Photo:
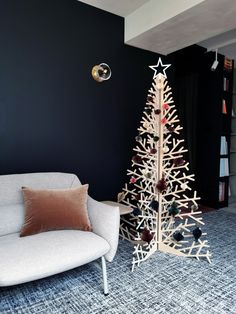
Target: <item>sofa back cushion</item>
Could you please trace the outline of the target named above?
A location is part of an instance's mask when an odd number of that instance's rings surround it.
[[[2,175],[0,177],[0,235],[10,234],[11,233],[20,232],[24,219],[24,208],[22,190],[22,186],[25,186],[37,189],[65,189],[80,186],[81,184],[77,176],[73,174],[63,173],[32,173],[24,174]]]
[[[14,204],[10,205],[0,205],[0,236],[2,236],[8,234],[19,232],[24,222],[24,204]]]

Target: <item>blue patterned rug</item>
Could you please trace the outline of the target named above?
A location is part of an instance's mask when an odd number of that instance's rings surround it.
[[[13,313],[22,314],[49,314],[53,313],[68,314],[74,313],[81,314],[115,314],[119,313],[126,314],[136,313],[175,314],[213,314],[236,313],[236,215],[222,211],[217,211],[204,214],[208,234],[208,238],[213,256],[211,265],[206,262],[171,255],[158,252],[133,272],[130,272],[133,247],[125,241],[120,241],[119,249],[114,262],[108,264],[108,277],[110,289],[110,295],[105,297],[102,292],[101,272],[97,264],[93,263],[52,277],[13,287],[5,288],[0,288],[0,314],[7,314]]]

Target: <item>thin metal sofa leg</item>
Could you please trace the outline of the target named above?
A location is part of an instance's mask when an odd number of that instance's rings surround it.
[[[104,256],[101,257],[102,261],[102,267],[103,277],[104,293],[105,296],[109,294],[108,289],[107,275],[106,262]]]

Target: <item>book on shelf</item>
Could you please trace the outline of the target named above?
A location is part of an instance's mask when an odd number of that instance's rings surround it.
[[[229,91],[229,79],[228,79],[224,77],[223,84],[223,90],[225,91]]]
[[[221,202],[225,200],[225,182],[219,182],[219,201]]]
[[[227,114],[227,111],[226,102],[224,98],[222,101],[222,112],[223,114]]]
[[[222,177],[229,176],[229,163],[228,158],[220,158],[220,175],[218,176]]]
[[[224,155],[228,154],[228,146],[227,141],[225,136],[221,136],[221,140],[220,151],[220,155]]]
[[[224,70],[229,71],[227,72],[231,72],[233,68],[233,60],[226,57],[224,59]]]
[[[235,117],[235,112],[233,108],[232,109],[232,117]]]

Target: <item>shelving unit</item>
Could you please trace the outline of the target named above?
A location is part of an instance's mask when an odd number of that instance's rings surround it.
[[[230,195],[231,197],[231,180],[234,176],[236,181],[236,123],[235,115],[233,112],[233,119],[232,116],[232,112],[235,110],[232,110],[233,82],[233,68],[234,64],[233,61],[228,59],[229,58],[224,57],[223,68],[223,88],[221,120],[221,134],[220,149],[219,182],[219,201],[218,208],[228,206],[229,200]],[[231,123],[235,120],[235,127],[231,127]],[[230,146],[235,141],[235,147]],[[231,162],[234,158],[235,164]],[[235,191],[235,197],[236,195],[236,189]]]
[[[215,71],[211,70],[215,57],[215,52],[208,52],[200,47],[193,46],[184,49],[174,55],[176,64],[182,64],[175,71],[175,79],[178,83],[177,87],[177,91],[188,90],[189,95],[178,92],[176,99],[180,103],[185,105],[180,111],[180,116],[184,117],[185,127],[186,132],[185,136],[189,149],[189,159],[196,175],[195,188],[198,191],[201,198],[200,203],[203,206],[217,209],[223,207],[228,206],[229,196],[229,186],[231,186],[231,193],[230,202],[236,194],[236,92],[236,86],[233,87],[233,71],[230,69],[225,70],[225,56],[218,53],[218,65]],[[227,159],[229,170],[227,175],[220,177],[220,162],[221,158]],[[227,149],[224,154],[221,154],[221,137],[224,135],[227,143]],[[234,98],[234,117],[232,117],[232,98]],[[223,186],[224,196],[219,199],[220,190]],[[224,83],[228,90],[224,91]],[[234,126],[231,131],[231,121]],[[232,70],[234,65],[232,61]]]
[[[232,91],[233,89],[232,96],[232,106],[231,127],[231,137],[230,156],[230,170],[229,187],[230,185],[229,194],[229,204],[231,205],[236,202],[236,80],[234,78],[233,83],[233,86]],[[235,78],[236,73],[236,69],[234,69],[233,76]]]

